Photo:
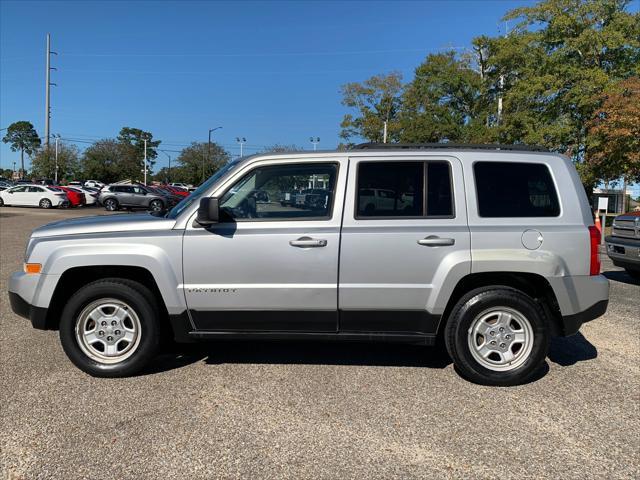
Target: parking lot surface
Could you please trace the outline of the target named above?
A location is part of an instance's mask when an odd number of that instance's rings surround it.
[[[607,315],[585,325],[577,336],[554,340],[545,369],[535,381],[519,387],[496,388],[473,385],[458,376],[446,355],[435,349],[392,345],[299,343],[229,342],[184,348],[161,356],[151,371],[131,379],[95,379],[78,370],[65,358],[56,332],[33,330],[27,321],[11,313],[6,292],[9,273],[21,268],[26,241],[33,227],[72,216],[106,213],[100,209],[49,211],[3,207],[0,211],[0,466],[3,478],[114,478],[462,478],[639,478],[640,466],[640,286],[604,257],[603,270],[611,281],[611,299]]]

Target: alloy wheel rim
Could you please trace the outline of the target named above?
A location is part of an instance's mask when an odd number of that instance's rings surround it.
[[[152,211],[158,211],[162,210],[162,204],[158,201],[154,201],[151,203],[151,207]]]
[[[533,329],[528,319],[521,313],[511,308],[501,306],[489,309],[482,312],[474,318],[468,331],[468,346],[473,357],[481,366],[494,371],[510,371],[516,369],[526,362],[532,351],[534,338]]]
[[[106,364],[113,364],[121,362],[133,355],[139,346],[141,337],[141,325],[137,313],[125,302],[111,298],[103,298],[90,303],[82,310],[77,319],[75,330],[76,341],[85,355],[99,363]]]

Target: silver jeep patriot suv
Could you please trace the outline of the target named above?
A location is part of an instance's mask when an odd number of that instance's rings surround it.
[[[582,323],[597,318],[607,310],[609,284],[599,273],[598,235],[580,178],[568,158],[539,149],[514,146],[398,145],[363,144],[347,151],[309,152],[254,155],[227,164],[164,216],[145,214],[86,217],[52,223],[34,230],[26,248],[24,271],[11,275],[9,293],[13,310],[40,329],[58,329],[64,350],[75,366],[95,376],[115,377],[135,374],[152,361],[166,332],[178,342],[227,339],[306,339],[398,342],[427,345],[443,342],[462,376],[478,383],[509,386],[530,380],[545,360],[551,336],[575,335]],[[282,201],[287,195],[297,201]]]

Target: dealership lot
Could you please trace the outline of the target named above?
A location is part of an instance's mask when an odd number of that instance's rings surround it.
[[[638,478],[640,471],[640,287],[603,257],[603,270],[611,281],[611,301],[606,315],[588,324],[574,337],[554,340],[544,373],[535,382],[515,388],[480,387],[458,377],[446,355],[433,349],[390,345],[370,345],[232,342],[190,347],[166,353],[146,375],[116,380],[91,378],[72,366],[61,349],[56,332],[37,331],[10,310],[6,293],[8,274],[20,268],[29,231],[43,223],[76,216],[107,214],[104,210],[48,210],[6,208],[0,209],[0,350],[2,354],[0,382],[0,452],[3,478],[209,478],[213,477],[318,478],[471,478]]]

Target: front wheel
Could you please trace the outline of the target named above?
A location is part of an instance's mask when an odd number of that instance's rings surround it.
[[[549,348],[549,336],[543,311],[532,298],[520,291],[509,287],[496,286],[476,289],[463,296],[453,309],[445,329],[445,341],[447,349],[460,373],[471,381],[485,385],[510,386],[524,383],[532,378],[543,364]]]
[[[80,369],[94,376],[103,377],[122,377],[135,374],[145,367],[158,351],[160,340],[159,314],[153,294],[145,287],[139,283],[123,279],[111,278],[96,281],[87,285],[74,294],[64,307],[60,322],[60,336],[62,345],[69,359]]]
[[[4,206],[4,202],[2,198],[0,196],[0,207],[3,207]]]

